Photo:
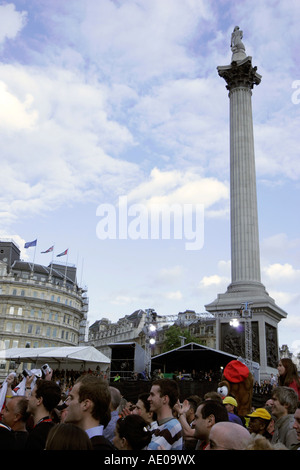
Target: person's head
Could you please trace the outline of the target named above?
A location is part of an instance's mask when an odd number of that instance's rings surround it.
[[[195,433],[194,437],[197,439],[208,441],[208,439],[211,429],[217,422],[224,421],[228,421],[228,413],[224,405],[218,401],[208,400],[201,403],[198,407],[196,411],[195,418],[193,421],[193,425],[195,429]]]
[[[195,418],[196,413],[197,409],[201,402],[201,398],[197,395],[192,395],[188,397],[187,400],[190,406],[186,414],[186,418],[188,423],[191,423]]]
[[[253,433],[263,435],[265,434],[272,418],[269,412],[264,408],[257,408],[255,411],[248,415],[246,415],[250,418],[249,421],[248,429],[250,433]]]
[[[223,404],[224,404],[226,408],[229,413],[236,413],[238,404],[235,398],[231,396],[226,396],[223,400]]]
[[[77,425],[83,429],[89,429],[89,428],[100,424],[106,426],[110,420],[111,415],[110,410],[111,395],[108,383],[100,377],[87,374],[78,378],[70,392],[66,402],[68,406],[64,423],[72,423]]]
[[[220,422],[215,424],[212,428],[210,432],[209,439],[209,443],[206,450],[245,450],[250,440],[250,434],[246,428],[239,424],[231,422]]]
[[[122,396],[120,392],[117,388],[110,386],[109,388],[111,396],[111,400],[110,407],[111,411],[115,411],[119,406],[121,402]]]
[[[273,402],[272,409],[272,413],[277,419],[283,415],[295,413],[297,407],[298,397],[296,393],[292,388],[284,386],[278,386],[273,390],[272,395]]]
[[[48,434],[46,443],[45,450],[92,450],[92,445],[90,440],[87,434],[84,430],[77,426],[71,423],[61,423],[54,425],[50,430]]]
[[[296,366],[290,358],[282,358],[279,362],[277,368],[279,376],[278,381],[279,381],[279,385],[284,386],[282,385],[287,386],[294,380],[295,380],[299,383],[298,375]]]
[[[135,408],[132,413],[141,416],[149,425],[153,420],[153,413],[150,409],[150,403],[148,400],[149,394],[147,393],[143,393],[138,396],[138,399]]]
[[[61,391],[59,386],[53,381],[38,379],[33,389],[28,401],[28,406],[27,411],[34,415],[33,416],[40,412],[47,411],[45,412],[50,413],[56,407],[59,402],[61,398]]]
[[[247,446],[245,450],[274,450],[273,446],[270,441],[260,434],[254,434],[256,433],[250,435],[250,441]]]
[[[296,431],[297,435],[297,438],[300,442],[300,401],[298,401],[297,407],[295,411],[294,418],[294,422],[293,427]]]
[[[27,411],[28,403],[28,398],[24,396],[14,396],[5,402],[5,406],[1,413],[2,415],[2,421],[7,425],[13,430],[18,430],[21,428],[25,427],[27,421],[30,415],[31,414]]]
[[[267,407],[272,407],[273,405],[273,400],[274,399],[270,398],[265,402],[265,406],[267,410],[269,408]]]
[[[114,446],[119,450],[132,450],[136,451],[141,450],[147,446],[150,443],[152,435],[147,426],[147,422],[140,416],[136,414],[132,414],[122,418],[117,421],[115,431],[115,435],[113,441]]]
[[[148,399],[150,402],[150,410],[159,414],[163,411],[168,412],[173,409],[179,398],[179,390],[178,385],[176,381],[169,379],[165,378],[163,379],[159,379],[153,382]]]
[[[209,400],[220,401],[218,402],[223,403],[223,400],[221,396],[218,392],[214,391],[209,391],[211,392],[207,392],[204,396],[204,400]]]

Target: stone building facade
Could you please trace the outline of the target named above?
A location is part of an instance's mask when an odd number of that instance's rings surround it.
[[[79,287],[76,281],[76,267],[68,265],[65,270],[65,266],[51,263],[48,267],[26,262],[20,260],[20,250],[13,241],[0,241],[0,349],[28,347],[42,347],[73,346],[84,342],[86,330],[88,307],[87,291]],[[0,372],[6,368],[5,360],[0,365]]]
[[[88,344],[93,346],[108,357],[111,357],[111,349],[108,344],[124,342],[135,342],[146,349],[146,343],[148,338],[147,315],[147,311],[140,309],[127,316],[120,318],[117,322],[113,323],[106,318],[102,318],[89,327]],[[165,339],[165,333],[172,324],[178,324],[184,329],[188,329],[191,335],[199,339],[199,343],[212,348],[216,348],[216,329],[214,316],[208,313],[198,314],[191,310],[187,310],[184,312],[180,312],[176,315],[156,315],[156,322],[155,343],[151,348],[151,355],[154,356],[162,353]]]

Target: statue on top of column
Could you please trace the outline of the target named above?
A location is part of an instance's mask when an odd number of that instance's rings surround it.
[[[232,57],[231,61],[237,61],[242,60],[246,58],[245,47],[242,41],[243,35],[243,31],[239,30],[239,26],[235,26],[231,36],[231,43]]]

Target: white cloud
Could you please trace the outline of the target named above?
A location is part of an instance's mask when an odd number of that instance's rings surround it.
[[[169,283],[170,282],[177,282],[178,280],[182,275],[184,270],[183,270],[182,266],[177,265],[169,268],[163,268],[159,271],[158,276],[159,282]]]
[[[24,129],[32,129],[38,118],[38,114],[36,110],[32,109],[33,99],[32,95],[26,94],[24,102],[20,102],[20,100],[8,91],[6,83],[0,82],[0,100],[1,104],[0,111],[0,128],[10,131]]]
[[[208,215],[215,205],[220,203],[222,207],[215,209],[215,215],[218,215],[219,209],[223,215],[224,205],[226,210],[229,196],[229,190],[227,184],[217,180],[216,178],[204,178],[187,170],[186,172],[177,170],[167,171],[162,171],[155,167],[151,172],[148,180],[143,182],[137,187],[128,193],[128,201],[133,202],[137,201],[151,207],[159,207],[164,205],[181,204],[203,204]]]
[[[105,109],[106,93],[104,87],[85,83],[84,77],[62,70],[41,70],[23,67],[7,66],[0,66],[0,94],[3,99],[4,105],[1,109],[0,133],[2,142],[2,168],[6,173],[0,200],[0,209],[7,223],[13,218],[23,214],[27,215],[58,207],[63,203],[96,199],[102,193],[120,190],[128,186],[139,173],[137,165],[113,157],[127,147],[134,145],[133,138],[127,128],[115,121],[109,119]]]
[[[300,339],[297,340],[293,341],[291,345],[290,344],[290,349],[296,357],[300,352]],[[300,328],[300,320],[299,323],[298,327]]]
[[[20,12],[16,11],[15,5],[11,3],[7,3],[9,4],[4,4],[0,5],[0,44],[4,42],[7,39],[14,39],[23,28],[26,24],[27,16],[26,12]]]
[[[263,272],[270,280],[274,282],[275,281],[280,283],[284,281],[292,282],[296,281],[300,281],[300,270],[298,269],[293,268],[292,264],[287,263],[283,264],[277,263],[270,265],[263,268]]]
[[[181,0],[153,0],[149,2],[138,0],[118,3],[114,2],[86,2],[85,16],[80,27],[80,31],[84,38],[83,44],[104,73],[117,82],[122,75],[123,81],[136,83],[172,73],[185,74],[187,70],[195,69],[195,61],[186,54],[185,46],[188,40],[194,34],[196,27],[200,30],[201,20],[213,19],[209,5],[202,1],[188,0],[183,4]]]
[[[170,292],[165,293],[165,298],[169,300],[180,300],[184,297],[183,296],[181,292],[182,291],[176,290],[178,291]]]
[[[298,292],[296,293],[276,290],[271,287],[268,291],[271,297],[275,299],[277,305],[278,305],[284,309],[288,310],[292,307],[295,307],[297,303],[300,306],[299,300],[300,302],[300,296]],[[290,318],[289,316],[289,321],[291,321],[292,315]]]
[[[288,116],[284,118],[284,122],[282,122],[282,118],[278,117],[265,123],[260,123],[255,126],[256,164],[258,176],[263,176],[270,179],[277,176],[281,178],[285,177],[291,180],[299,180],[300,174],[300,165],[298,155],[297,133],[300,125],[300,116],[288,111]],[[274,93],[272,95],[274,100]]]
[[[209,276],[204,276],[201,280],[199,284],[200,289],[204,289],[212,287],[216,287],[220,288],[226,284],[227,285],[229,281],[228,278],[220,276],[221,275],[216,274]]]
[[[228,172],[226,157],[227,149],[223,143],[228,141],[227,114],[223,112],[224,106],[227,106],[226,95],[221,86],[217,86],[217,77],[214,78],[192,78],[167,80],[162,84],[151,88],[148,93],[141,96],[139,101],[130,111],[130,126],[135,128],[141,142],[145,145],[149,145],[149,137],[154,143],[158,152],[169,156],[168,163],[181,167],[194,167],[203,172],[205,167],[207,173],[212,173],[217,177],[224,177]]]

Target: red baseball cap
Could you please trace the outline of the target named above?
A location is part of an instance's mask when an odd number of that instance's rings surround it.
[[[232,360],[234,361],[229,362],[224,369],[223,374],[228,381],[235,383],[243,382],[248,376],[250,371],[249,370],[247,366],[241,362],[237,360]]]

